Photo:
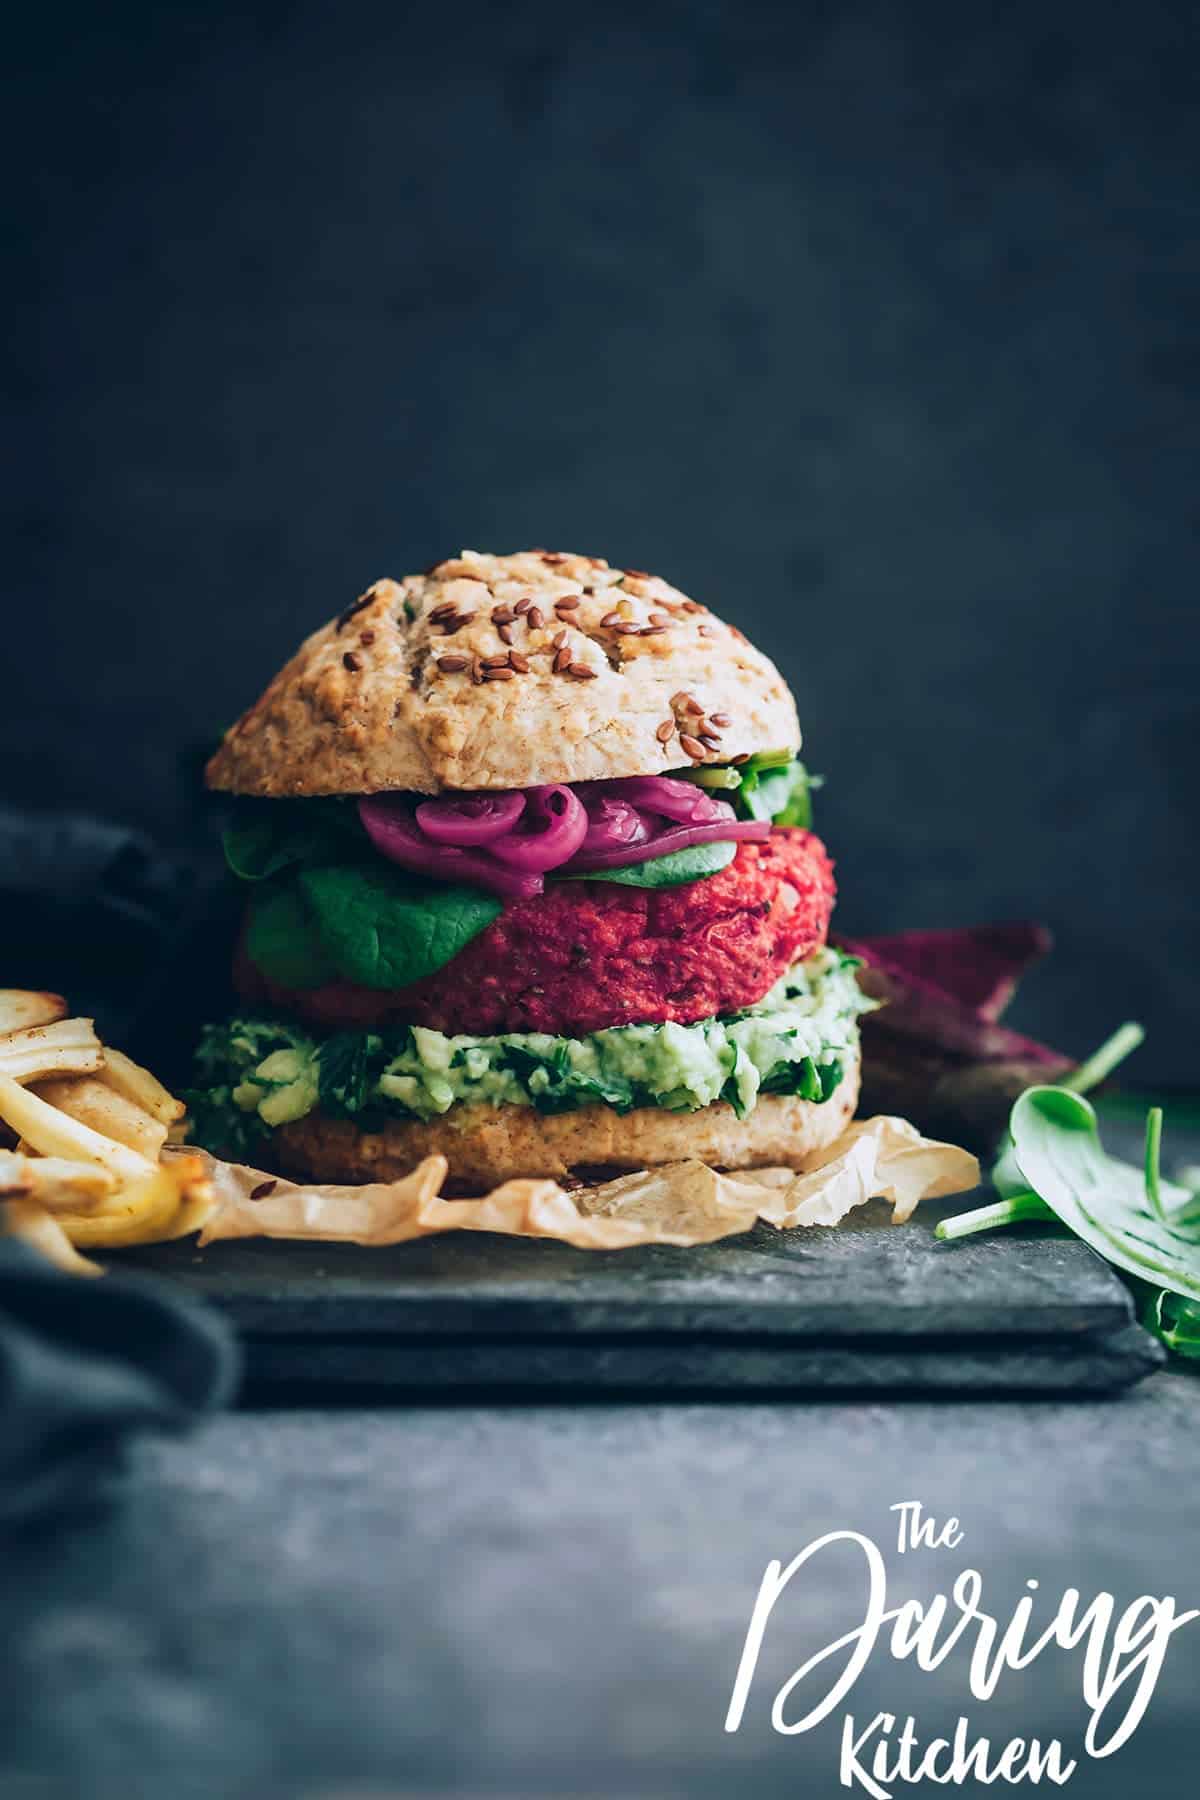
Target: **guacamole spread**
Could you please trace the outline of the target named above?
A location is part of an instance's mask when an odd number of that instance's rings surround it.
[[[195,1140],[228,1150],[248,1147],[262,1132],[302,1118],[317,1107],[328,1116],[355,1116],[366,1127],[373,1117],[433,1118],[459,1103],[532,1106],[547,1113],[603,1102],[622,1112],[649,1105],[690,1112],[724,1099],[743,1117],[753,1109],[760,1093],[793,1094],[819,1103],[828,1099],[842,1079],[844,1060],[857,1043],[857,1016],[872,1005],[856,986],[856,960],[827,946],[790,970],[757,1005],[733,1014],[692,1023],[630,1024],[575,1038],[536,1033],[452,1037],[420,1026],[336,1034],[321,1041],[283,1020],[244,1018],[206,1029],[197,1060],[203,1087],[189,1096]]]

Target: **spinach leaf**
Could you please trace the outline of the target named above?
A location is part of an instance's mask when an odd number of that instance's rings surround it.
[[[210,1085],[237,1084],[247,1072],[278,1049],[297,1049],[308,1054],[313,1048],[312,1039],[302,1030],[281,1020],[235,1017],[219,1025],[207,1025],[203,1028],[195,1059],[197,1070],[205,1076]]]
[[[1142,1026],[1128,1021],[1120,1027],[1089,1057],[1054,1085],[1078,1094],[1086,1093],[1100,1084],[1143,1042],[1145,1034]],[[1029,1187],[1015,1159],[1010,1129],[1004,1134],[990,1176],[992,1184],[1001,1196],[1019,1198],[1028,1194]]]
[[[733,842],[716,842],[690,846],[644,862],[567,879],[610,882],[644,888],[660,888],[686,884],[715,874],[730,864],[737,854],[737,844]]]
[[[1177,1354],[1189,1358],[1200,1359],[1200,1303],[1164,1289],[1149,1289],[1142,1311],[1142,1321],[1166,1346]]]
[[[989,1179],[1001,1198],[998,1203],[975,1209],[940,1222],[934,1235],[947,1242],[1009,1224],[1038,1222],[1055,1223],[1057,1215],[1032,1189],[1018,1162],[1012,1134],[1011,1122],[999,1145]],[[1056,1084],[1058,1089],[1080,1095],[1101,1083],[1145,1039],[1142,1026],[1128,1021],[1115,1031],[1098,1050]]]
[[[404,988],[443,967],[496,918],[502,909],[498,899],[478,889],[423,882],[381,861],[376,865],[346,863],[301,870],[297,880],[326,951],[342,978],[376,990]]]
[[[222,839],[227,865],[239,879],[252,882],[263,881],[294,865],[338,858],[346,853],[347,844],[366,841],[353,804],[337,799],[315,799],[299,801],[240,799]]]
[[[1106,1154],[1099,1140],[1095,1111],[1085,1099],[1061,1087],[1034,1087],[1021,1095],[1013,1107],[1011,1126],[1015,1157],[1029,1188],[1068,1227],[1113,1265],[1191,1300],[1200,1301],[1200,1219],[1184,1220],[1181,1215],[1191,1210],[1187,1190],[1153,1180],[1161,1205],[1161,1217],[1148,1194],[1144,1171]]]
[[[256,893],[252,901],[246,939],[246,950],[252,962],[269,980],[287,988],[300,990],[318,987],[337,978],[338,968],[322,944],[320,932],[295,882],[273,885]]]
[[[946,1241],[1019,1222],[1062,1223],[1105,1260],[1125,1274],[1142,1300],[1142,1322],[1177,1354],[1200,1358],[1200,1202],[1186,1188],[1162,1181],[1159,1168],[1162,1112],[1152,1107],[1147,1119],[1144,1165],[1140,1168],[1106,1154],[1099,1140],[1095,1111],[1075,1089],[1112,1065],[1111,1043],[1071,1078],[1072,1085],[1032,1087],[1021,1094],[1011,1110],[1009,1138],[993,1178],[1003,1197],[995,1204],[940,1222],[935,1234]],[[1127,1045],[1132,1028],[1124,1028]]]

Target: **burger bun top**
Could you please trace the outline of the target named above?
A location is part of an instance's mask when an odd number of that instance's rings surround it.
[[[536,550],[501,557],[466,551],[421,575],[376,581],[335,619],[313,633],[228,733],[207,767],[208,785],[220,791],[268,797],[501,789],[665,773],[691,764],[724,763],[755,751],[798,749],[800,734],[793,699],[775,667],[735,629],[658,577],[612,567],[600,558]]]

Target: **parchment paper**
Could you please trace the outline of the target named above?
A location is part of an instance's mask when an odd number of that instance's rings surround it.
[[[979,1163],[967,1151],[923,1137],[904,1119],[882,1116],[853,1122],[835,1143],[810,1157],[801,1171],[780,1167],[725,1175],[695,1161],[679,1162],[569,1192],[550,1179],[512,1180],[479,1199],[449,1200],[439,1197],[448,1172],[445,1158],[432,1155],[401,1181],[355,1186],[302,1186],[247,1167],[209,1159],[214,1201],[201,1233],[200,1243],[251,1236],[388,1245],[455,1229],[557,1239],[583,1249],[610,1250],[651,1243],[694,1245],[745,1232],[761,1218],[779,1228],[835,1225],[856,1207],[877,1196],[892,1203],[894,1223],[906,1222],[920,1200],[969,1189],[980,1181]]]

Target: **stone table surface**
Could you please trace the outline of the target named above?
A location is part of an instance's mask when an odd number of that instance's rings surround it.
[[[778,1604],[739,1734],[722,1727],[753,1598],[769,1558],[788,1560],[825,1531],[854,1529],[876,1540],[887,1562],[889,1603],[944,1591],[962,1567],[981,1571],[984,1607],[1006,1621],[1032,1578],[1047,1615],[1069,1585],[1125,1606],[1145,1592],[1200,1606],[1200,1381],[1176,1365],[1118,1400],[474,1406],[231,1413],[189,1441],[143,1445],[123,1504],[18,1545],[3,1567],[5,1670],[0,1794],[11,1800],[377,1800],[399,1795],[606,1800],[836,1794],[840,1716],[849,1708],[861,1730],[880,1709],[915,1717],[922,1742],[969,1716],[973,1735],[1058,1737],[1077,1756],[1085,1722],[1078,1653],[1050,1652],[1022,1674],[1007,1673],[986,1705],[969,1696],[960,1651],[933,1677],[877,1646],[846,1706],[805,1736],[772,1732],[769,1697],[801,1660],[859,1622],[865,1594],[862,1553],[845,1543],[816,1555]],[[1140,1781],[1182,1793],[1200,1743],[1200,1622],[1173,1638],[1147,1718],[1114,1758],[1082,1762],[1068,1790],[1083,1800],[1122,1800]],[[962,1522],[960,1546],[898,1556],[891,1503],[915,1499]]]

